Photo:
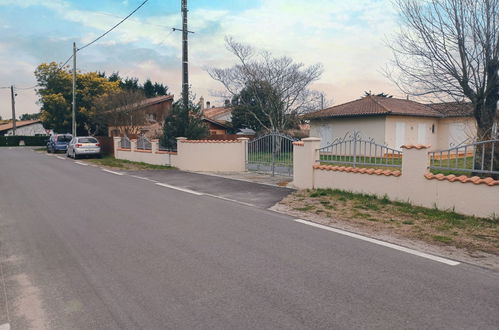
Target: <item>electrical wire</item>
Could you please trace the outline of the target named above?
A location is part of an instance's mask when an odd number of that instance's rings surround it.
[[[83,49],[91,45],[99,40],[105,36],[121,24],[134,14],[137,11],[149,1],[150,0],[145,0],[134,10],[128,15],[115,25],[104,33],[89,43],[79,48],[78,47],[78,51]]]
[[[81,47],[76,50],[78,51],[83,49],[93,44],[105,36],[116,28],[124,22],[142,7],[150,0],[145,0],[135,9],[128,15],[104,33],[92,41]],[[62,70],[65,66],[73,57],[73,55],[71,55],[63,64],[58,67],[58,69],[53,73],[56,74]],[[26,90],[35,88],[41,86],[38,84],[33,86],[22,88],[15,87],[16,90]],[[0,89],[5,89],[10,88],[10,86],[8,87],[0,87]],[[164,27],[166,26],[161,26]]]
[[[65,66],[73,57],[73,55],[71,55],[63,64],[59,66],[53,74],[55,75],[56,74],[60,72]],[[37,84],[36,85],[28,87],[14,87],[15,90],[26,90],[33,89],[40,86],[41,85]],[[9,88],[11,87],[6,87]]]
[[[149,25],[158,27],[162,28],[171,29],[171,27],[164,25],[157,24],[153,23],[146,22],[139,20],[133,19],[129,19],[129,21],[135,22],[141,24]],[[95,14],[100,15],[117,18],[124,18],[121,16],[112,14],[104,12],[94,12]]]

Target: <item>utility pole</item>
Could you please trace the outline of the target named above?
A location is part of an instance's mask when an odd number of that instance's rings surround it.
[[[189,103],[188,99],[189,95],[188,68],[188,34],[187,25],[188,19],[187,0],[182,0],[182,17],[183,21],[182,32],[182,48],[183,56],[182,54],[183,69],[182,92],[183,101],[185,109],[188,109],[188,105]]]
[[[172,31],[182,31],[182,92],[183,104],[186,109],[188,108],[189,100],[189,88],[188,65],[188,33],[195,33],[188,30],[188,17],[187,0],[181,0],[181,7],[183,26],[182,24],[182,29],[173,28]]]
[[[11,85],[11,96],[12,114],[12,122],[13,126],[12,127],[13,134],[15,137],[16,133],[16,121],[15,104],[15,100],[14,87],[15,86]]]
[[[76,53],[77,51],[75,42],[73,42],[73,70],[72,91],[72,135],[76,137]]]

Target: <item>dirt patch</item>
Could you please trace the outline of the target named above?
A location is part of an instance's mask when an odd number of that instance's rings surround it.
[[[466,262],[490,268],[499,269],[499,219],[487,219],[465,216],[450,212],[413,206],[407,203],[395,202],[371,196],[326,189],[327,190],[306,190],[295,192],[276,205],[273,210],[329,226],[344,229],[398,244],[446,256]]]

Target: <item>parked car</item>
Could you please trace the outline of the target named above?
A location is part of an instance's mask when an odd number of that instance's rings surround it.
[[[48,142],[47,143],[47,152],[52,153],[62,152],[66,152],[69,143],[72,139],[73,138],[71,134],[55,134],[50,137]]]
[[[74,137],[70,142],[68,146],[66,155],[75,159],[81,156],[94,156],[101,157],[101,145],[97,139],[93,137],[87,136],[85,137]]]

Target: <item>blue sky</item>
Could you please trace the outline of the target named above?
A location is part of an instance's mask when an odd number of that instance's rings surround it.
[[[231,35],[237,40],[271,51],[276,55],[286,55],[306,64],[321,63],[325,66],[324,76],[313,87],[322,91],[337,104],[359,97],[364,90],[383,91],[398,95],[397,89],[381,73],[391,55],[384,42],[397,29],[396,14],[389,0],[265,0],[255,1],[233,0],[189,0],[190,29],[197,33],[190,36],[190,80],[194,93],[216,104],[222,101],[213,96],[223,87],[211,79],[204,69],[209,66],[230,66],[236,61],[224,47],[224,36]],[[62,62],[70,56],[73,40],[81,47],[115,24],[140,4],[143,0],[0,0],[0,87],[14,85],[23,87],[35,85],[33,72],[38,64],[51,61]],[[181,47],[180,33],[171,33],[171,27],[180,27],[180,0],[151,0],[130,19],[97,43],[78,53],[78,68],[83,71],[119,71],[122,76],[134,76],[144,80],[148,78],[165,83],[175,95],[179,94],[181,79],[180,65]],[[20,90],[16,100],[18,114],[38,112],[37,97],[32,90]],[[0,116],[10,119],[10,96],[7,89],[0,89]]]

